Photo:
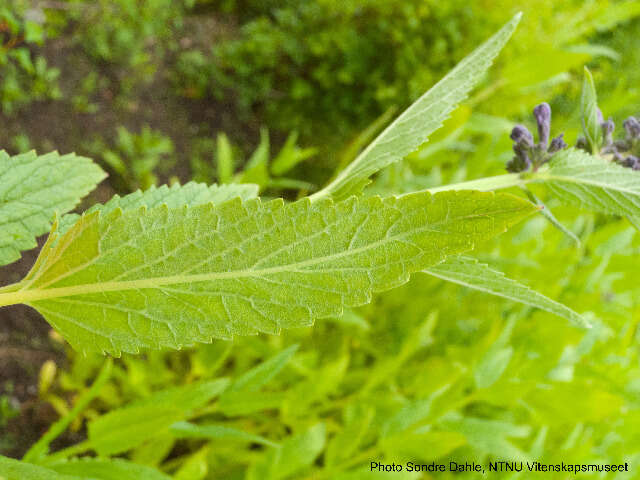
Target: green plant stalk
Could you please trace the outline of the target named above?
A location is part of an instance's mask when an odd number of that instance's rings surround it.
[[[88,440],[86,440],[81,442],[56,452],[53,454],[43,458],[37,463],[44,466],[53,464],[58,461],[87,452],[93,448],[92,443]]]
[[[100,392],[105,384],[109,379],[111,375],[113,365],[113,361],[109,358],[104,364],[99,373],[97,378],[90,388],[84,392],[69,413],[53,424],[50,428],[27,452],[23,457],[23,461],[32,463],[36,463],[48,454],[50,443],[67,429],[71,423],[88,405]]]
[[[482,178],[463,182],[426,189],[429,193],[435,193],[452,190],[473,190],[486,191],[497,190],[525,185],[535,180],[537,178],[530,174],[526,176],[514,173]]]

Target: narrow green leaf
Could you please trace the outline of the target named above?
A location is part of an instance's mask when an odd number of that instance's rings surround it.
[[[135,448],[130,452],[129,457],[134,463],[155,467],[161,464],[163,460],[167,457],[173,448],[176,440],[169,432],[155,434],[152,438]]]
[[[37,246],[36,237],[49,231],[54,213],[62,214],[71,210],[107,175],[89,159],[71,154],[60,156],[57,151],[39,156],[34,151],[10,157],[5,151],[0,151],[0,265],[8,264],[20,258],[20,252]]]
[[[403,158],[414,151],[426,141],[431,133],[438,129],[457,105],[465,99],[473,87],[482,79],[484,74],[512,34],[520,20],[522,14],[518,14],[492,37],[463,60],[441,80],[415,102],[382,132],[367,148],[324,189],[311,196],[313,200],[330,195],[336,198],[344,198],[352,194],[360,192],[369,182],[369,177],[385,167]]]
[[[23,462],[5,457],[0,455],[0,480],[98,480],[85,476],[81,477],[77,476],[71,476],[60,474],[53,470],[39,466]]]
[[[310,158],[317,153],[317,148],[306,148],[302,149],[297,146],[298,133],[294,131],[288,137],[280,151],[273,160],[271,167],[271,173],[279,177],[289,171],[301,162]]]
[[[313,324],[314,319],[341,315],[345,307],[369,303],[372,293],[393,288],[408,281],[410,274],[441,262],[446,256],[471,250],[475,243],[493,237],[537,209],[529,202],[511,195],[463,191],[432,194],[423,192],[396,198],[351,198],[335,204],[330,198],[313,203],[306,198],[294,203],[231,200],[216,207],[211,204],[173,209],[162,206],[154,209],[116,210],[104,216],[97,212],[83,216],[67,233],[58,238],[53,233],[33,268],[17,290],[0,293],[0,305],[25,303],[37,309],[74,347],[84,351],[133,352],[148,348],[179,347],[220,337],[261,332],[277,333],[282,329]]]
[[[208,458],[210,454],[208,446],[206,445],[189,456],[182,464],[179,469],[173,476],[174,480],[204,480],[208,473],[209,469],[209,463]]]
[[[475,259],[463,256],[453,256],[448,258],[443,262],[424,270],[424,272],[438,278],[531,306],[560,316],[579,326],[588,327],[589,323],[580,315],[568,307],[549,298],[514,280],[508,278],[501,272],[491,269],[488,265],[480,263]]]
[[[238,183],[250,183],[259,185],[260,189],[266,187],[269,182],[270,177],[268,165],[270,154],[270,140],[267,128],[262,128],[260,132],[260,143],[249,159],[243,170],[234,177]]]
[[[229,139],[225,133],[220,133],[217,138],[217,153],[216,157],[218,178],[221,184],[231,183],[234,169],[234,160],[232,148]]]
[[[97,480],[171,480],[171,477],[153,468],[133,463],[123,459],[116,459],[94,458],[85,457],[80,459],[76,459],[66,462],[54,464],[50,466],[52,470],[61,474],[71,475],[75,478],[89,478]]]
[[[510,438],[526,438],[531,434],[531,428],[527,425],[517,425],[509,422],[493,420],[482,418],[464,417],[457,413],[446,414],[441,423],[443,427],[448,430],[461,433],[466,437],[469,444],[482,453],[500,458],[506,458],[523,461],[530,461],[528,455],[511,442]]]
[[[141,207],[152,208],[165,204],[170,208],[176,208],[184,205],[193,206],[211,203],[218,204],[234,198],[248,199],[256,197],[258,193],[258,186],[253,184],[241,184],[207,185],[203,183],[190,182],[183,185],[175,184],[171,186],[163,185],[159,187],[153,186],[143,192],[139,190],[123,197],[115,194],[106,204],[97,204],[88,209],[85,214],[101,211],[102,216],[108,214],[117,209],[127,210]],[[64,234],[79,220],[80,216],[76,214],[67,214],[61,218],[58,228],[59,234]]]
[[[481,360],[474,371],[474,379],[477,387],[481,389],[489,387],[499,380],[510,363],[513,353],[513,349],[510,345],[502,348],[493,348],[488,351]]]
[[[538,183],[542,183],[547,187],[560,199],[576,206],[608,214],[635,217],[640,216],[640,173],[576,149],[569,149],[556,154],[548,170],[539,172],[531,181]]]
[[[293,436],[284,441],[281,447],[272,449],[265,455],[259,458],[249,469],[246,478],[248,480],[277,480],[291,477],[295,474],[299,473],[312,464],[324,448],[326,437],[326,429],[324,424],[318,423],[303,433]]]
[[[100,392],[111,376],[113,360],[107,359],[96,379],[90,388],[84,391],[77,400],[71,411],[54,423],[44,435],[28,450],[23,459],[26,461],[36,461],[40,458],[46,456],[49,452],[49,447],[52,441],[65,431],[68,427]]]
[[[253,413],[280,408],[287,396],[282,392],[255,392],[239,391],[225,395],[224,400],[219,403],[219,409],[221,413],[228,417],[235,417],[246,416]]]
[[[381,440],[381,447],[385,453],[385,457],[392,458],[405,458],[416,459],[426,463],[434,461],[447,455],[457,448],[462,446],[467,443],[466,437],[460,433],[456,432],[438,431],[428,431],[423,433],[411,432],[406,432]]]
[[[219,379],[211,381],[196,383],[174,388],[156,393],[147,398],[140,400],[120,409],[113,410],[89,422],[88,429],[88,436],[91,447],[104,457],[124,452],[140,445],[144,442],[166,432],[172,424],[187,419],[195,409],[203,406],[225,389],[230,382],[226,379]]]
[[[250,434],[244,431],[224,425],[211,424],[199,425],[187,422],[178,422],[170,426],[170,432],[177,438],[189,438],[212,439],[230,441],[235,441],[249,443],[255,443],[275,447],[279,445],[261,436]]]
[[[335,434],[331,439],[328,444],[324,458],[326,467],[332,467],[356,454],[360,446],[371,427],[375,414],[375,409],[370,406],[365,406],[361,404],[350,404],[346,409],[347,418],[343,429]]]
[[[582,89],[581,104],[582,123],[583,131],[591,147],[591,152],[595,154],[599,151],[602,138],[602,132],[598,116],[597,96],[594,82],[591,74],[587,67],[584,67],[584,77]]]
[[[298,349],[298,345],[293,345],[280,352],[247,372],[235,380],[226,392],[248,391],[253,392],[258,390],[276,376],[287,364]]]

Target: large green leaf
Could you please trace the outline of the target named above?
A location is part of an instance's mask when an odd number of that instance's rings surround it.
[[[38,156],[34,151],[10,157],[5,151],[0,151],[0,265],[4,265],[19,259],[21,251],[36,247],[36,237],[49,231],[54,213],[62,214],[74,208],[82,198],[92,190],[107,175],[89,159],[71,154],[61,156],[56,152]]]
[[[85,457],[83,458],[54,464],[49,467],[54,471],[62,474],[73,475],[73,478],[85,478],[89,477],[96,480],[170,480],[172,478],[151,467],[140,465],[121,459],[115,459],[93,458]]]
[[[171,186],[152,187],[143,192],[139,190],[123,197],[116,195],[104,204],[96,204],[84,213],[90,213],[100,210],[103,215],[111,212],[119,208],[123,210],[141,207],[153,208],[165,204],[170,208],[174,208],[185,205],[194,206],[211,202],[215,204],[221,203],[236,197],[247,199],[257,197],[259,185],[249,184],[243,184],[207,185],[203,183],[190,182],[183,185],[175,184]],[[61,218],[58,230],[61,234],[69,230],[80,217],[76,214],[67,214]]]
[[[71,476],[57,473],[53,470],[24,462],[8,458],[0,455],[0,480],[98,480],[94,478],[86,476]]]
[[[544,183],[557,197],[566,202],[577,206],[604,213],[634,217],[640,216],[640,173],[576,149],[570,149],[556,154],[548,170],[539,172],[530,180],[537,183]]]
[[[522,284],[505,276],[502,272],[497,271],[484,264],[480,263],[475,259],[462,256],[451,256],[444,261],[423,271],[438,278],[458,284],[487,293],[505,298],[541,309],[562,317],[580,326],[588,326],[588,322],[576,312],[562,304],[550,299]]]
[[[277,333],[281,328],[308,326],[316,319],[340,315],[345,307],[368,303],[373,292],[386,290],[407,282],[410,274],[441,262],[446,256],[471,250],[475,243],[495,236],[538,208],[527,201],[511,195],[462,191],[432,195],[427,192],[396,198],[350,198],[336,204],[329,198],[313,203],[306,198],[294,203],[231,200],[218,206],[207,204],[195,207],[116,210],[104,216],[99,211],[84,216],[62,237],[52,234],[29,275],[21,284],[0,295],[0,305],[26,303],[37,309],[74,346],[82,351],[133,352],[148,348],[179,347],[220,337],[261,332]]]
[[[464,59],[442,79],[414,103],[381,133],[352,163],[339,173],[333,181],[322,190],[311,196],[314,200],[331,194],[335,198],[344,198],[352,194],[360,192],[369,182],[369,176],[412,153],[428,139],[429,135],[440,127],[457,105],[465,99],[473,87],[482,79],[484,74],[510,37],[520,20],[522,14],[518,14],[493,36]]]

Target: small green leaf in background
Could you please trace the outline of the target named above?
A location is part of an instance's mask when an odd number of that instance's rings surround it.
[[[367,467],[343,473],[338,473],[330,479],[333,480],[417,480],[422,478],[422,474],[418,472],[408,472],[404,470],[401,472],[387,472],[371,471],[369,464]]]
[[[175,443],[175,438],[168,432],[161,433],[157,432],[153,437],[147,440],[139,446],[134,448],[130,454],[130,459],[135,463],[149,466],[156,467],[169,455]]]
[[[61,156],[56,152],[38,156],[34,151],[10,157],[3,149],[0,153],[0,266],[10,263],[20,258],[20,252],[37,246],[36,237],[49,231],[54,213],[63,214],[73,209],[81,199],[96,187],[106,176],[105,172],[89,159],[71,154]]]
[[[263,190],[269,183],[270,177],[269,170],[270,148],[270,142],[269,133],[266,128],[262,128],[260,132],[260,142],[258,146],[252,154],[241,172],[237,174],[236,181],[241,184],[246,183],[259,185]]]
[[[89,477],[70,476],[58,473],[54,470],[8,458],[0,455],[0,479],[3,480],[96,480]]]
[[[349,404],[345,409],[345,424],[343,429],[331,438],[328,444],[325,456],[325,464],[329,467],[335,466],[341,462],[347,460],[357,452],[363,439],[370,429],[376,411],[373,407],[356,404]]]
[[[261,436],[250,434],[236,428],[230,427],[225,425],[209,424],[200,425],[187,422],[178,422],[171,425],[169,430],[174,437],[179,438],[202,438],[214,440],[224,440],[225,442],[234,441],[248,443],[254,443],[276,447],[280,445]]]
[[[173,479],[176,480],[202,480],[207,476],[209,469],[208,458],[209,452],[209,448],[205,446],[188,457],[181,466],[179,470],[175,473]]]
[[[236,379],[222,396],[223,399],[227,393],[242,391],[255,392],[276,376],[287,364],[298,349],[298,345],[292,345],[265,361],[253,368]]]
[[[422,462],[431,462],[442,458],[461,446],[467,443],[466,437],[462,434],[457,432],[435,431],[428,431],[423,433],[413,432],[407,432],[390,437],[381,442],[381,446],[385,453],[386,458],[400,459],[404,458],[409,459],[416,459]]]
[[[465,417],[457,413],[452,413],[445,416],[441,422],[442,426],[448,430],[458,432],[466,437],[468,443],[480,452],[500,458],[507,458],[519,461],[526,461],[531,459],[509,439],[527,438],[531,432],[530,426],[518,425],[508,422],[481,418]]]
[[[92,458],[85,457],[80,459],[76,459],[61,463],[56,463],[50,466],[51,469],[61,474],[71,475],[80,478],[90,478],[93,480],[169,480],[172,478],[153,468],[136,464],[123,459],[114,459]]]
[[[287,397],[284,402],[281,411],[284,420],[294,422],[296,418],[303,418],[314,403],[319,403],[326,399],[329,395],[337,390],[345,375],[349,364],[349,355],[343,355],[318,369],[314,369],[308,379],[301,381],[287,392]]]
[[[306,198],[286,205],[282,200],[268,201],[235,199],[216,206],[208,204],[193,207],[116,210],[103,216],[100,211],[83,216],[68,232],[58,238],[54,232],[28,276],[10,292],[0,293],[0,305],[25,302],[38,310],[72,345],[85,351],[137,352],[141,349],[176,348],[236,334],[277,333],[282,328],[308,326],[317,318],[340,316],[345,307],[369,303],[373,292],[390,289],[407,282],[411,273],[441,262],[446,256],[471,250],[476,243],[496,236],[537,209],[530,202],[508,194],[463,191],[432,194],[421,192],[400,197],[351,199],[336,203],[328,198],[312,203]]]
[[[287,364],[298,349],[298,345],[292,345],[238,377],[233,383],[221,396],[219,403],[220,411],[229,416],[235,416],[280,406],[283,397],[281,393],[259,392],[257,391],[274,378]]]
[[[172,424],[187,419],[195,409],[203,406],[225,389],[230,382],[226,379],[219,379],[211,381],[196,383],[159,392],[122,408],[111,411],[89,422],[88,429],[88,435],[91,446],[101,455],[106,456],[121,453],[131,449],[167,431]]]
[[[283,442],[281,447],[273,448],[265,455],[260,457],[258,461],[250,466],[245,480],[277,480],[291,478],[294,474],[298,474],[311,465],[324,449],[326,438],[326,429],[324,424],[318,423],[302,433],[289,437]]]
[[[593,155],[597,154],[602,143],[602,131],[599,118],[597,100],[597,96],[594,82],[590,71],[585,66],[584,71],[584,77],[582,89],[581,104],[582,123],[583,131],[589,143]]]
[[[220,133],[217,138],[217,142],[216,157],[218,178],[220,183],[223,184],[231,183],[235,166],[234,165],[234,159],[232,147],[230,141],[225,133]]]
[[[507,345],[506,347],[497,349],[491,349],[483,358],[477,367],[474,373],[474,377],[478,388],[487,388],[494,384],[502,375],[510,363],[513,352],[513,347]]]
[[[271,167],[272,174],[276,176],[280,176],[292,169],[301,162],[310,158],[317,153],[317,148],[306,148],[302,149],[297,146],[298,133],[294,131],[290,134],[279,152],[273,160]]]

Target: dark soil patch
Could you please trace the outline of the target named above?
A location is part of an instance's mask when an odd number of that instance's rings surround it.
[[[51,328],[47,323],[34,309],[21,305],[0,308],[0,395],[6,395],[11,405],[18,410],[18,415],[9,421],[5,431],[0,432],[1,454],[16,457],[21,456],[40,436],[57,417],[50,405],[40,402],[38,395],[38,374],[43,363],[48,360],[52,360],[58,365],[64,365],[65,356],[60,344],[54,341],[49,334]],[[13,264],[0,268],[0,285],[5,285],[20,280],[34,264],[39,248],[24,253],[21,260]],[[45,241],[41,238],[40,245]]]

